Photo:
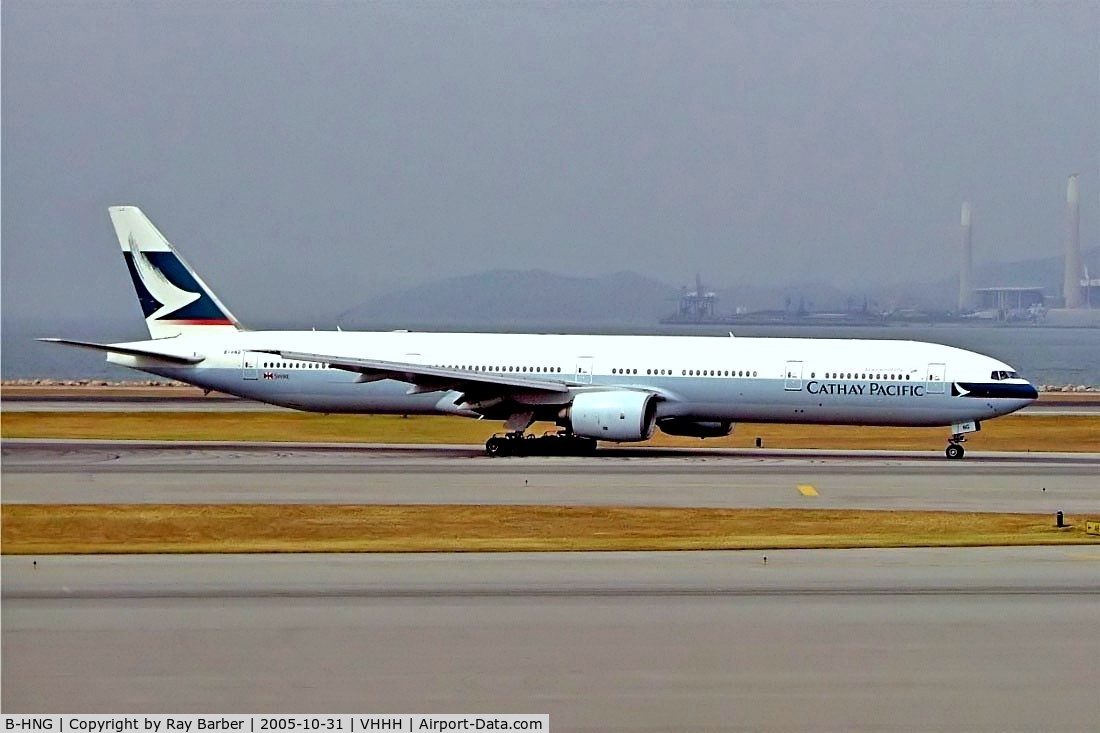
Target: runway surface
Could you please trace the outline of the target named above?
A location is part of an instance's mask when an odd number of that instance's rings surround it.
[[[1094,731],[1100,711],[1100,551],[1093,549],[1015,548],[1003,549],[796,551],[760,552],[461,555],[322,556],[52,557],[3,557],[3,712],[333,712],[548,712],[555,731],[814,730],[1029,730]]]
[[[4,503],[415,503],[584,504],[666,506],[933,509],[961,511],[1100,513],[1100,454],[968,454],[963,461],[947,461],[937,453],[745,450],[611,449],[601,456],[577,458],[486,458],[476,446],[143,443],[100,441],[4,441],[2,465]]]

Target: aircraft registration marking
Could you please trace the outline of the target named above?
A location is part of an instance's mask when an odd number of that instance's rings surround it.
[[[804,496],[811,497],[819,495],[815,487],[811,485],[806,484],[804,485],[798,485],[797,487],[799,492]]]

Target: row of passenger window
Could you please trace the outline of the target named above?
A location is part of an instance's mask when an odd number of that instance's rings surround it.
[[[748,370],[689,370],[681,370],[681,375],[692,376],[710,376],[743,377],[757,377],[757,372],[752,370],[751,375]]]
[[[844,373],[828,372],[823,375],[823,378],[830,379],[847,379],[901,381],[911,380],[910,375],[905,375],[894,373]],[[815,378],[815,373],[811,371],[810,378]]]
[[[443,365],[439,368],[481,372],[502,373],[561,373],[562,367],[520,366]],[[891,380],[895,381],[910,380],[911,376],[892,373],[876,373],[826,372],[822,378],[830,379]],[[701,370],[681,369],[681,376],[757,377],[759,372],[746,370]],[[330,365],[316,362],[263,362],[263,368],[293,369],[327,369]],[[611,375],[637,375],[640,371],[636,368],[612,368]],[[674,372],[670,369],[650,369],[645,370],[645,375],[656,376],[672,376]],[[995,373],[994,378],[1006,379],[1016,377],[1015,373],[1007,372]],[[816,372],[810,372],[810,379],[816,378]]]
[[[519,372],[524,373],[559,373],[562,371],[561,367],[517,366],[494,366],[472,365],[434,365],[439,368],[467,371],[497,373]]]
[[[757,376],[757,371],[741,370],[697,370],[681,369],[681,376],[709,376],[742,377]],[[651,369],[645,369],[645,375],[656,376],[671,376],[675,373],[670,369]],[[612,375],[635,375],[639,373],[639,369],[618,369],[614,368],[610,371]]]
[[[288,369],[324,369],[330,365],[315,362],[264,362],[261,368]]]

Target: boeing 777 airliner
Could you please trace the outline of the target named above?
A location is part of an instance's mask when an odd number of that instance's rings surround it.
[[[489,455],[589,451],[600,441],[626,442],[647,440],[657,428],[669,434],[704,438],[728,435],[736,422],[950,427],[946,456],[961,458],[966,434],[980,429],[981,421],[1019,410],[1038,398],[1036,389],[1007,364],[980,354],[947,346],[913,341],[712,337],[314,331],[254,331],[245,329],[137,207],[121,206],[108,210],[151,335],[149,340],[106,344],[55,338],[45,340],[104,351],[109,362],[217,391],[290,408],[328,413],[445,414],[504,421],[506,433],[485,443]],[[552,421],[562,428],[556,435],[532,438],[524,433],[535,421]]]

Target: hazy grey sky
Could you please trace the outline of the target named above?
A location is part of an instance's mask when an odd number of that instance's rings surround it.
[[[2,6],[2,300],[4,319],[95,312],[115,320],[138,313],[105,209],[116,202],[140,205],[244,322],[330,315],[398,286],[497,267],[594,274],[626,269],[684,284],[700,269],[711,283],[814,278],[843,284],[938,277],[956,270],[960,203],[974,202],[976,261],[1059,254],[1065,241],[1065,176],[1081,173],[1083,242],[1100,240],[1100,2],[699,3],[33,2],[5,0]]]

